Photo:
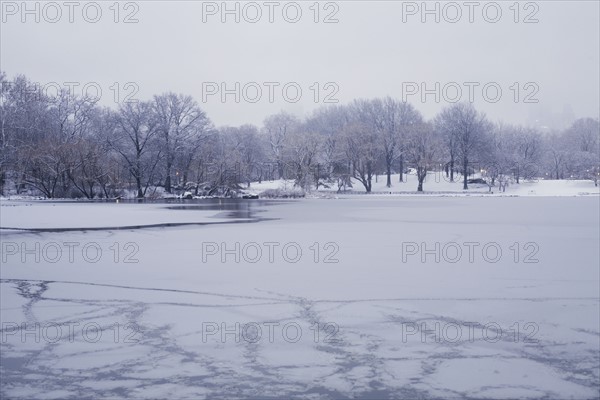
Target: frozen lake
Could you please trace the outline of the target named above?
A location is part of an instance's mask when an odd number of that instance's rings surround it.
[[[586,399],[600,396],[599,197],[351,197],[339,199],[308,199],[299,201],[168,204],[65,203],[2,201],[1,222],[2,229],[1,298],[1,395],[10,398],[304,398],[563,398]]]

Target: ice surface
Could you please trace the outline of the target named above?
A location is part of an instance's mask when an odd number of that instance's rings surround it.
[[[11,398],[341,398],[597,398],[600,394],[599,197],[396,197],[348,196],[338,199],[307,199],[262,206],[258,223],[111,229],[116,227],[175,221],[184,222],[223,221],[212,218],[218,211],[173,210],[159,204],[77,204],[74,208],[66,204],[1,201],[2,228],[111,226],[106,230],[50,232],[2,231],[1,300],[2,395]],[[451,252],[457,244],[464,253],[455,263]],[[475,243],[472,263],[464,243]],[[65,243],[76,243],[71,261]],[[415,245],[430,252],[411,254]],[[275,249],[270,261],[267,242]],[[493,250],[498,248],[503,252],[497,260]],[[88,255],[81,250],[92,242]],[[256,246],[263,252],[255,261]],[[491,248],[485,259],[481,248]],[[56,324],[63,328],[56,339]],[[298,260],[293,250],[303,251]],[[262,330],[258,341],[255,326]]]

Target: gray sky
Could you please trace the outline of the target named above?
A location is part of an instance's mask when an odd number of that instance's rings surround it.
[[[119,87],[119,101],[128,96],[142,100],[165,91],[185,93],[195,97],[216,125],[261,124],[265,116],[283,110],[302,116],[324,103],[325,97],[345,103],[355,98],[391,96],[410,101],[428,118],[455,99],[469,100],[471,87],[475,106],[494,120],[559,127],[576,117],[599,116],[599,37],[599,1],[587,1],[486,2],[476,1],[471,9],[467,2],[426,2],[430,10],[438,9],[439,22],[435,21],[436,14],[423,14],[423,2],[382,1],[290,2],[226,2],[230,10],[238,6],[240,22],[236,23],[234,14],[223,15],[222,2],[180,1],[146,1],[124,2],[77,2],[69,23],[69,6],[59,1],[50,6],[45,2],[27,2],[33,14],[24,14],[21,2],[2,1],[2,13],[0,67],[11,78],[20,73],[41,84],[79,82],[79,91],[87,82],[96,82],[102,91],[102,104],[115,106],[114,98]],[[96,3],[102,12],[97,23],[91,23],[96,17]],[[231,91],[222,102],[221,91],[224,86]],[[260,21],[252,23],[258,8],[262,13]],[[296,19],[297,8],[303,12],[296,23],[288,22]],[[123,23],[127,15],[138,23]],[[339,22],[323,23],[327,16]],[[431,90],[423,100],[422,89]],[[270,9],[274,22],[269,22]]]

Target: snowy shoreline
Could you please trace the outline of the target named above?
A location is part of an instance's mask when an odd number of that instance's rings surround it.
[[[354,188],[340,191],[334,188],[314,190],[306,193],[306,198],[341,198],[359,196],[380,197],[384,196],[435,197],[487,197],[525,197],[529,196],[548,197],[568,196],[572,197],[600,195],[600,187],[594,185],[593,181],[585,180],[549,180],[527,181],[511,185],[503,192],[499,192],[496,187],[492,187],[491,192],[488,186],[471,184],[469,190],[462,190],[462,182],[435,181],[431,182],[426,182],[424,191],[420,192],[408,189],[415,187],[416,177],[407,174],[404,182],[398,183],[398,175],[393,175],[394,183],[391,188],[387,188],[382,179],[374,183],[372,191],[368,193],[364,191],[359,183],[354,182]],[[59,198],[49,199],[37,196],[25,196],[13,195],[0,198],[0,202],[5,203],[11,201],[48,202],[81,204],[86,203],[96,203],[151,204],[170,203],[174,204],[207,200],[217,200],[220,198],[201,198],[187,199],[179,197],[148,198],[140,199],[133,198],[121,199],[81,199]],[[294,182],[290,180],[274,180],[274,181],[253,182],[250,187],[245,189],[247,193],[259,195],[262,191],[277,189],[288,190],[294,187]],[[286,200],[282,198],[266,198],[260,197],[260,199],[271,200]],[[255,199],[242,199],[249,202]],[[231,198],[221,198],[226,201]],[[400,186],[403,190],[398,190]]]

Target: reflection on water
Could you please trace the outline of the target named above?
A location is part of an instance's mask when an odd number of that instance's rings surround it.
[[[200,200],[186,200],[170,201],[169,204],[177,203],[177,205],[171,205],[166,208],[176,210],[196,210],[219,211],[224,211],[215,216],[215,218],[250,219],[255,218],[255,213],[263,211],[264,206],[281,204],[281,201],[265,200],[228,199],[204,199]]]

